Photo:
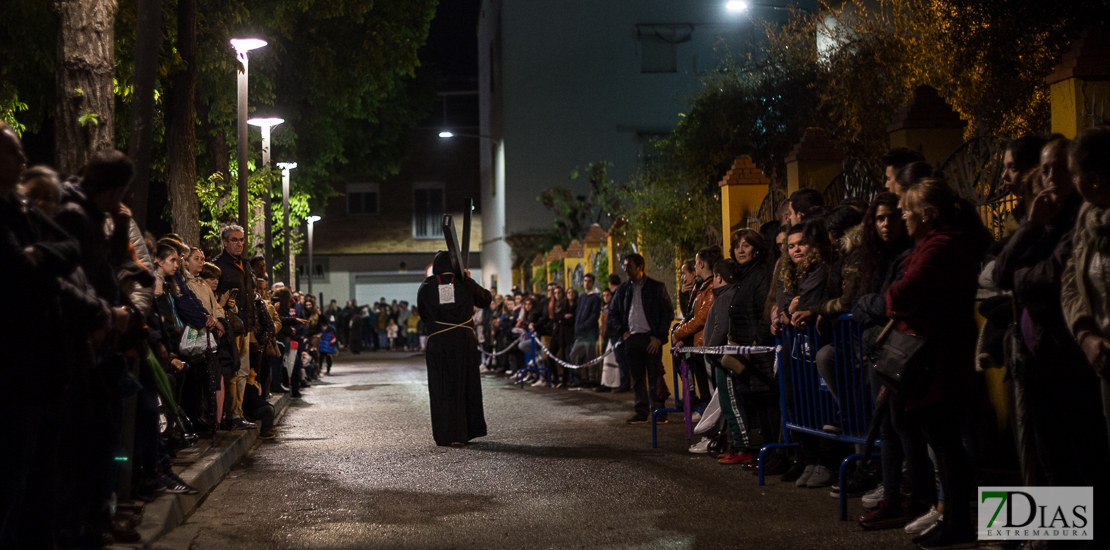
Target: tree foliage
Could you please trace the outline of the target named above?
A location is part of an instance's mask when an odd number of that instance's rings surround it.
[[[287,121],[273,130],[273,160],[294,160],[300,165],[291,178],[294,190],[308,194],[314,207],[322,207],[334,183],[350,177],[382,177],[399,172],[412,131],[434,101],[436,74],[421,70],[417,52],[425,42],[437,0],[198,0],[196,108],[198,173],[202,181],[228,168],[228,158],[234,156],[236,108],[236,72],[239,66],[228,40],[234,37],[255,36],[268,40],[268,46],[250,53],[250,113],[280,116]],[[39,0],[6,0],[0,3],[0,55],[6,60],[0,67],[0,116],[27,126],[29,132],[39,132],[53,114],[56,20],[47,3]],[[114,128],[116,146],[126,149],[133,76],[137,0],[121,0],[116,22],[115,69],[116,114]],[[164,101],[173,74],[184,67],[177,49],[177,0],[164,0],[158,88],[156,92],[153,180],[165,178]],[[259,156],[259,134],[252,129],[252,161]]]
[[[785,158],[808,126],[824,128],[841,144],[846,154],[874,168],[889,145],[888,126],[919,85],[933,85],[968,124],[967,135],[994,134],[1012,137],[1049,130],[1049,96],[1044,80],[1081,29],[1107,21],[1110,4],[1078,2],[1030,2],[1022,0],[850,0],[822,6],[817,15],[794,11],[786,24],[765,24],[766,37],[760,56],[725,56],[719,68],[703,77],[703,87],[690,98],[690,107],[671,134],[657,141],[652,161],[631,180],[627,215],[646,246],[687,251],[698,247],[721,222],[717,183],[738,155],[748,154],[778,186],[785,186]]]

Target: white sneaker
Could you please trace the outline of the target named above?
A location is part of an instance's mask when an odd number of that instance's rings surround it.
[[[547,382],[544,378],[538,378],[535,382],[531,384],[531,387],[537,387],[544,386],[548,383]]]
[[[702,437],[700,441],[688,448],[690,453],[699,454],[703,454],[708,452],[708,447],[710,443],[710,438]]]
[[[878,507],[879,503],[883,498],[884,492],[881,484],[874,489],[861,497],[862,503],[865,509],[871,510]]]
[[[816,488],[827,487],[833,483],[833,476],[829,469],[822,465],[816,465],[808,479],[806,485],[807,488]]]
[[[802,475],[797,479],[795,483],[796,487],[806,487],[809,479],[815,471],[816,465],[807,465],[804,469]]]
[[[696,411],[692,411],[691,414],[691,423],[695,425],[699,422],[701,418],[701,414],[700,413]]]
[[[929,528],[942,518],[942,514],[933,506],[928,512],[905,526],[905,532],[908,534],[920,534]]]

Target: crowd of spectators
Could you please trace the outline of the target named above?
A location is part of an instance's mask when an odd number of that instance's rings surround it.
[[[661,362],[662,347],[737,345],[774,346],[776,338],[817,327],[812,364],[839,408],[859,407],[843,401],[839,386],[849,375],[837,369],[867,368],[867,391],[890,412],[873,419],[882,441],[880,464],[856,467],[844,487],[834,484],[841,459],[859,450],[837,438],[845,428],[835,419],[820,428],[831,437],[792,433],[797,451],[769,453],[765,470],[798,487],[862,498],[866,512],[857,522],[866,530],[903,528],[921,548],[968,548],[977,544],[972,514],[976,484],[1094,487],[1095,509],[1110,509],[1110,388],[1106,380],[1110,346],[1110,129],[1085,130],[1072,141],[1058,135],[1025,137],[1011,141],[1004,153],[1003,193],[1015,202],[1000,236],[988,231],[976,206],[958,196],[949,182],[916,151],[896,148],[883,157],[886,189],[869,201],[851,198],[830,209],[821,193],[807,188],[791,194],[777,221],[732,233],[728,252],[711,245],[681,265],[678,324],[664,284],[646,275],[644,258],[634,253],[621,258],[626,281],[613,274],[597,308],[555,284],[543,294],[500,297],[477,318],[486,351],[517,347],[504,356],[487,360],[487,372],[510,372],[529,367],[523,361],[532,344],[516,337],[528,330],[559,358],[576,365],[612,348],[613,375],[546,362],[555,387],[635,392],[630,424],[645,423],[667,397]],[[754,470],[753,457],[763,444],[782,441],[781,399],[805,399],[782,391],[772,355],[728,356],[686,354],[695,408],[720,407],[719,420],[689,452],[714,454],[719,463]],[[890,330],[924,338],[927,376],[913,384],[887,387],[872,366]],[[1005,368],[1012,429],[983,430],[995,420],[987,394],[984,369]],[[847,355],[832,338],[834,321],[847,313],[859,328],[863,349]],[[1110,516],[1095,513],[1093,548],[1110,542]],[[854,365],[842,365],[836,357],[856,357]],[[585,282],[588,295],[596,293],[592,276]]]
[[[335,320],[341,328],[338,337],[339,347],[350,351],[355,354],[360,354],[363,350],[378,351],[422,351],[425,346],[424,324],[415,305],[410,305],[408,301],[394,301],[389,304],[383,296],[378,303],[360,306],[353,300],[349,301],[344,308],[338,309],[334,300],[330,303],[327,313],[330,318]]]
[[[158,493],[197,494],[171,467],[173,457],[183,449],[236,430],[259,430],[262,440],[276,437],[271,393],[290,392],[294,398],[315,379],[330,370],[330,357],[335,351],[335,316],[320,312],[313,297],[270,282],[264,257],[248,255],[247,235],[241,226],[229,225],[221,229],[219,250],[207,250],[172,233],[158,237],[141,231],[122,201],[135,171],[127,156],[114,150],[95,154],[79,174],[63,177],[44,165],[28,169],[19,138],[0,122],[0,279],[11,295],[0,329],[6,378],[18,389],[0,405],[7,420],[2,437],[10,446],[0,456],[0,548],[98,547],[113,542],[138,542],[133,524],[114,519],[114,502],[153,500]]]

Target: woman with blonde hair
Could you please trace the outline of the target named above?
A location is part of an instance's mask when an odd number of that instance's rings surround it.
[[[920,426],[926,441],[935,451],[946,507],[944,519],[913,540],[926,549],[975,543],[976,537],[969,504],[973,497],[973,468],[962,440],[960,428],[969,406],[969,391],[974,385],[974,356],[977,332],[974,310],[980,265],[991,238],[970,203],[960,200],[943,179],[927,178],[906,190],[902,198],[903,214],[907,232],[916,239],[913,251],[904,263],[905,275],[886,290],[887,315],[895,321],[895,330],[925,338],[930,375],[918,386],[901,388],[901,407],[905,410],[907,420]],[[917,501],[914,505],[925,506],[929,503]]]

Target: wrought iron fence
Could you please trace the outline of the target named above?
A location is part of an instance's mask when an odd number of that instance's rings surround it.
[[[883,191],[882,182],[877,180],[866,165],[858,159],[849,159],[844,161],[844,170],[830,182],[823,192],[825,206],[830,208],[838,206],[841,202],[849,198],[858,197],[870,202],[875,195]]]

